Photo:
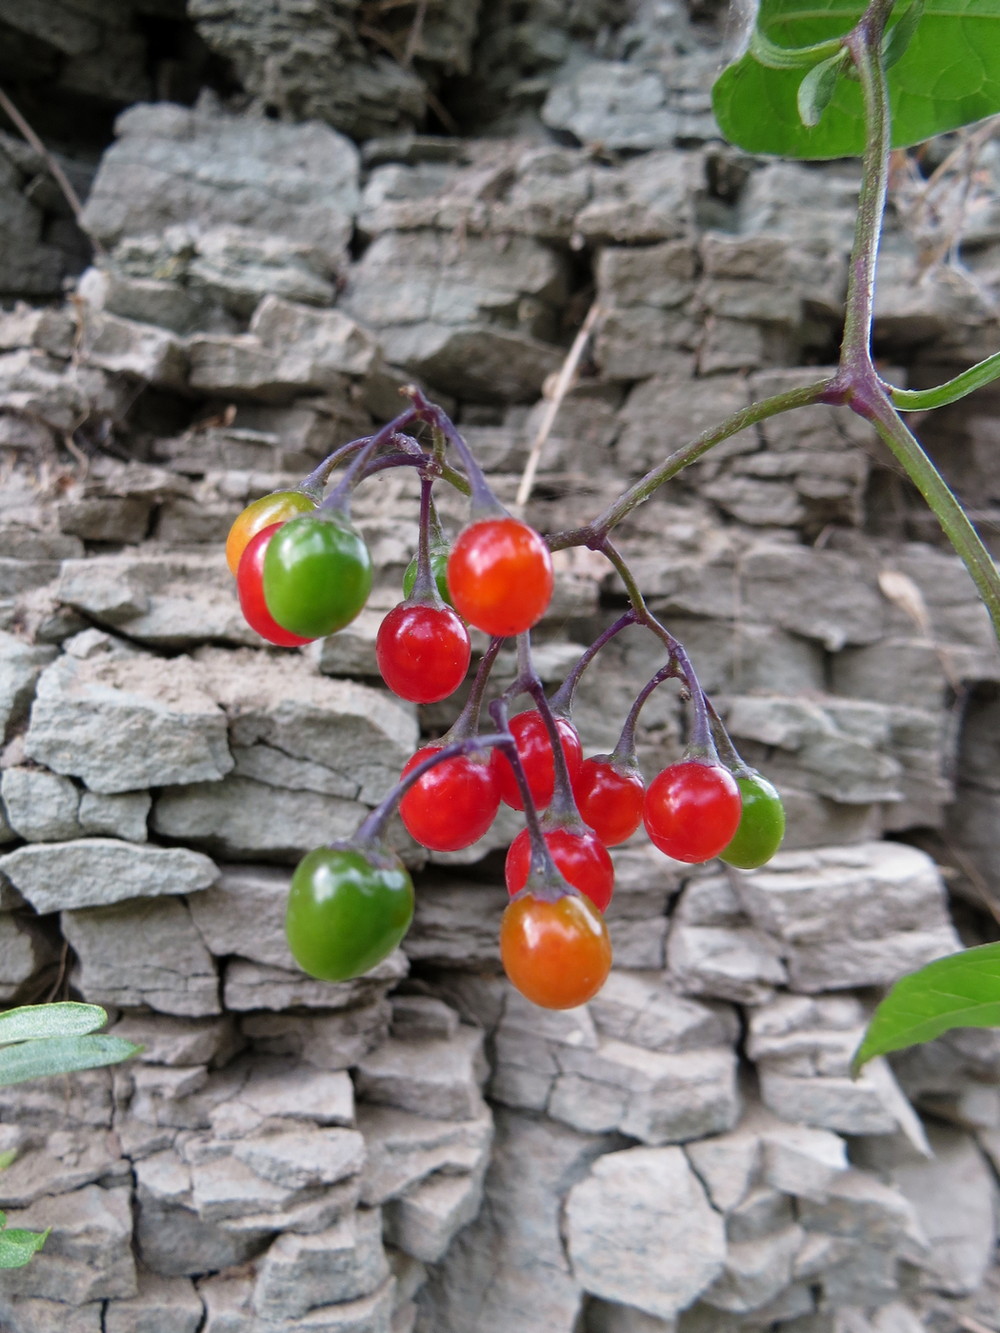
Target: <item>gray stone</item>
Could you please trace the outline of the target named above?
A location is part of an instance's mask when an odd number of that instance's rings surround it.
[[[225,866],[209,891],[191,898],[190,909],[194,923],[208,949],[217,957],[237,955],[274,967],[294,970],[296,966],[289,949],[283,928],[290,876],[286,870],[255,866]]]
[[[865,1014],[858,1001],[844,997],[806,998],[786,994],[751,1014],[747,1053],[757,1064],[763,1103],[785,1120],[852,1134],[893,1134],[901,1130],[919,1151],[927,1151],[923,1128],[884,1060],[871,1061],[857,1078],[850,1077],[850,1062],[865,1030]]]
[[[427,1263],[440,1262],[445,1256],[457,1232],[476,1217],[483,1199],[484,1167],[473,1174],[431,1176],[385,1206],[385,1229],[387,1239],[400,1249]]]
[[[162,1277],[139,1267],[138,1272],[138,1294],[126,1300],[117,1300],[107,1305],[103,1333],[161,1333],[168,1328],[173,1333],[198,1333],[204,1316],[204,1306],[192,1282],[184,1277]]]
[[[656,1052],[612,1040],[603,1042],[595,1054],[569,1048],[554,1051],[558,1069],[548,1106],[549,1113],[579,1129],[594,1127],[586,1122],[593,1113],[591,1102],[596,1090],[599,1105],[608,1106],[610,1090],[623,1104],[615,1120],[601,1128],[616,1128],[641,1142],[655,1145],[680,1142],[733,1128],[739,1113],[735,1054],[728,1048],[688,1051],[676,1054]]]
[[[105,153],[86,206],[83,225],[106,246],[115,246],[127,236],[161,233],[176,223],[187,228],[194,217],[193,242],[221,227],[241,227],[257,235],[281,235],[312,248],[318,273],[335,268],[344,258],[357,191],[357,154],[350,142],[320,124],[288,125],[261,118],[235,117],[205,105],[195,109],[164,103],[134,106],[116,122],[117,142]]]
[[[449,1038],[457,1034],[461,1017],[453,1008],[433,996],[416,994],[411,995],[403,994],[394,996],[392,1000],[392,1014],[391,1035],[398,1040]]]
[[[726,1246],[722,1220],[709,1204],[702,1187],[679,1148],[632,1148],[605,1154],[592,1165],[588,1177],[571,1188],[566,1205],[566,1223],[569,1254],[574,1274],[587,1291],[604,1298],[630,1305],[660,1318],[671,1318],[705,1292],[724,1270]]]
[[[412,961],[466,969],[498,968],[496,933],[498,920],[509,898],[505,889],[480,883],[449,880],[436,883],[431,879],[422,883],[417,897],[413,924],[404,942],[405,952]]]
[[[731,1240],[727,1246],[724,1271],[702,1298],[705,1302],[720,1309],[738,1313],[755,1311],[773,1301],[792,1283],[793,1263],[806,1235],[800,1226],[790,1225],[772,1233],[746,1241]]]
[[[103,794],[84,790],[80,795],[78,815],[80,826],[86,834],[97,836],[103,835],[119,838],[132,843],[144,843],[147,839],[147,819],[153,800],[148,792],[131,792],[116,794]]]
[[[738,877],[740,900],[756,926],[774,940],[787,965],[792,987],[806,991],[888,984],[904,973],[961,947],[946,912],[943,885],[936,865],[925,853],[899,843],[883,842],[799,852],[779,852],[768,868]]]
[[[204,40],[237,68],[241,84],[287,116],[317,117],[361,140],[396,128],[413,129],[424,110],[424,80],[383,51],[374,54],[362,44],[355,15],[349,5],[320,6],[312,2],[291,10],[275,10],[257,3],[235,15],[217,0],[198,0],[192,15]],[[451,16],[456,7],[449,6],[430,31],[466,33],[466,43],[471,40],[472,14],[457,22]],[[386,33],[389,50],[403,50],[408,35],[405,26],[400,32],[389,18],[394,37]],[[436,43],[421,38],[417,50],[420,57]]]
[[[122,1155],[112,1135],[95,1134],[92,1129],[56,1130],[47,1135],[39,1146],[19,1152],[13,1163],[6,1168],[0,1178],[0,1205],[4,1208],[25,1208],[43,1197],[64,1195],[92,1184],[118,1186],[130,1180],[130,1164]]]
[[[554,85],[542,109],[543,121],[552,128],[569,131],[583,144],[599,143],[610,149],[637,151],[671,146],[680,127],[676,112],[670,107],[668,86],[659,71],[637,68],[629,64],[604,61],[589,61]]]
[[[163,837],[197,844],[215,856],[231,859],[239,856],[293,863],[316,847],[318,840],[347,839],[354,833],[366,810],[354,801],[306,790],[290,790],[232,775],[221,782],[208,782],[165,788],[155,801],[152,813],[152,829]]]
[[[775,987],[787,983],[787,973],[775,941],[747,919],[734,888],[726,876],[708,876],[693,880],[687,887],[673,915],[667,947],[667,962],[681,989],[689,993],[753,1004],[764,1003],[774,992]]]
[[[380,1210],[360,1209],[330,1230],[308,1236],[282,1235],[271,1245],[259,1266],[254,1290],[253,1305],[256,1312],[265,1319],[295,1319],[320,1306],[349,1301],[372,1293],[384,1282],[389,1270],[382,1243]]]
[[[43,668],[55,657],[57,650],[49,646],[26,643],[12,634],[0,630],[0,731],[6,739],[12,731],[27,715],[37,679]]]
[[[318,981],[303,974],[235,958],[226,963],[224,979],[224,1001],[226,1009],[236,1011],[270,1010],[281,1011],[292,1008],[331,1010],[350,1009],[382,997],[391,986],[408,973],[407,959],[401,950],[396,950],[362,977],[348,982],[336,983]]]
[[[358,1127],[365,1140],[366,1156],[362,1201],[367,1204],[381,1204],[410,1192],[412,1188],[437,1172],[447,1176],[481,1174],[487,1164],[492,1136],[492,1118],[484,1107],[474,1119],[466,1121],[432,1119],[395,1108],[362,1104],[358,1112]]]
[[[605,984],[587,1007],[595,1027],[602,1035],[655,1051],[677,1052],[721,1045],[737,1038],[736,1013],[725,1006],[704,1004],[676,993],[660,974],[613,970]],[[511,1015],[511,1003],[508,1001],[507,1014]]]
[[[44,967],[57,960],[56,942],[39,928],[31,917],[0,912],[0,999],[11,1000],[16,997],[24,985]]]
[[[582,1302],[580,1285],[572,1275],[561,1235],[562,1200],[569,1185],[580,1176],[608,1141],[593,1135],[581,1135],[547,1120],[526,1117],[500,1109],[496,1116],[497,1138],[485,1187],[487,1199],[477,1218],[456,1237],[440,1266],[432,1269],[427,1284],[418,1295],[419,1328],[430,1330],[462,1325],[472,1333],[515,1328],[522,1333],[572,1333],[578,1325]]]
[[[365,1054],[382,1044],[389,1034],[389,1006],[383,999],[376,999],[335,1013],[307,1014],[251,1013],[242,1018],[241,1027],[259,1051],[290,1056],[316,1068],[336,1070],[352,1067]]]
[[[168,661],[141,654],[120,657],[108,654],[82,660],[65,655],[42,673],[25,744],[27,755],[57,772],[82,778],[91,790],[108,794],[179,782],[219,779],[232,768],[225,716],[214,700],[206,694],[191,663],[182,658]]]
[[[63,929],[78,958],[78,985],[89,1000],[127,1007],[146,1005],[160,1012],[195,1017],[220,1013],[218,977],[213,960],[192,923],[185,905],[174,898],[159,898],[66,912],[62,919]],[[137,951],[136,940],[149,941],[146,947]]]
[[[463,1025],[452,1039],[415,1041],[404,1043],[391,1039],[361,1059],[357,1064],[355,1079],[359,1098],[435,1118],[458,1120],[473,1119],[482,1113],[481,1088],[487,1074],[482,1032]]]
[[[349,1075],[343,1071],[325,1071],[291,1062],[286,1059],[262,1059],[255,1054],[247,1078],[233,1098],[221,1102],[209,1114],[213,1132],[220,1137],[235,1138],[257,1131],[267,1120],[304,1121],[325,1126],[352,1126],[355,1119],[353,1089]]]
[[[140,548],[133,552],[63,562],[58,585],[59,599],[100,625],[115,631],[124,629],[131,640],[167,650],[186,649],[209,640],[260,647],[261,639],[245,622],[225,566],[221,546],[211,553],[168,553]]]
[[[24,1298],[3,1304],[3,1315],[8,1333],[104,1333],[102,1314],[105,1307],[103,1302],[95,1301],[73,1308],[62,1301],[37,1298]]]
[[[242,750],[241,765],[246,772],[247,751],[255,753],[258,761],[251,776],[262,783],[304,791],[317,791],[374,804],[380,800],[418,744],[418,728],[414,710],[388,694],[351,681],[330,680],[317,672],[311,663],[298,656],[268,657],[263,655],[207,649],[198,654],[197,667],[206,689],[233,718],[231,734],[234,751]]]
[[[191,1206],[191,1169],[173,1152],[163,1151],[136,1161],[136,1242],[142,1262],[153,1272],[165,1277],[179,1277],[220,1270],[244,1262],[262,1249],[268,1236],[266,1227],[256,1232],[227,1232],[214,1223],[202,1221]]]
[[[922,1159],[902,1149],[888,1155],[876,1152],[882,1170],[915,1214],[918,1232],[927,1239],[926,1253],[917,1257],[925,1272],[925,1285],[961,1297],[979,1289],[993,1256],[997,1232],[995,1183],[988,1164],[974,1139],[960,1130],[947,1126],[928,1124],[927,1131],[934,1157]]]
[[[218,875],[215,865],[206,856],[188,849],[136,846],[115,839],[91,838],[59,843],[29,845],[0,857],[0,870],[39,912],[105,906],[132,898],[193,893],[209,887]]]
[[[272,1182],[281,1188],[295,1190],[335,1184],[360,1172],[364,1161],[364,1142],[360,1134],[352,1130],[337,1128],[319,1128],[314,1125],[303,1125],[284,1128],[266,1128],[257,1134],[236,1140],[232,1156],[246,1165],[263,1180]]]
[[[137,1287],[136,1268],[131,1248],[132,1222],[130,1191],[127,1187],[103,1189],[93,1184],[68,1193],[42,1197],[24,1210],[11,1210],[7,1215],[8,1226],[33,1230],[53,1229],[44,1249],[36,1254],[27,1266],[7,1272],[4,1279],[5,1293],[63,1301],[76,1307],[97,1300],[136,1295]]]
[[[202,1282],[199,1287],[207,1313],[203,1333],[279,1333],[287,1324],[283,1321],[259,1320],[252,1312],[253,1283],[251,1278],[221,1274]],[[356,1300],[313,1309],[295,1321],[295,1328],[303,1333],[394,1333],[391,1324],[394,1300],[394,1281],[390,1278],[374,1293]]]
[[[240,1043],[233,1020],[230,1016],[197,1018],[187,1018],[171,1015],[152,1013],[131,1014],[125,1013],[113,1025],[114,1034],[142,1045],[141,1061],[150,1064],[182,1067],[195,1065],[224,1064]]]
[[[82,321],[81,354],[86,363],[113,373],[128,375],[143,382],[174,389],[182,388],[186,379],[187,359],[182,345],[175,335],[152,324],[141,323],[104,312],[88,311]]]
[[[80,792],[72,781],[42,769],[15,767],[5,769],[0,780],[0,790],[9,823],[16,833],[30,842],[57,841],[78,837],[81,831],[78,816]]]

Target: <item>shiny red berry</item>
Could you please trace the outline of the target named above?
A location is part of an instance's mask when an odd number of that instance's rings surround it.
[[[611,902],[614,886],[614,867],[605,845],[591,829],[574,831],[568,828],[558,828],[544,833],[545,842],[556,866],[568,882],[589,898],[602,913]],[[524,829],[515,838],[508,850],[505,865],[505,876],[509,894],[513,896],[525,886],[529,875],[531,846],[528,830]]]
[[[427,848],[436,851],[456,851],[471,845],[487,832],[496,816],[500,805],[499,787],[494,769],[487,756],[474,754],[457,756],[443,760],[420,777],[402,798],[399,808],[401,819],[413,838]],[[401,777],[407,776],[418,764],[438,753],[444,747],[431,745],[420,749],[405,765]]]
[[[392,609],[382,621],[376,638],[376,657],[380,672],[389,688],[399,697],[417,703],[437,702],[451,695],[463,681],[468,670],[471,649],[468,633],[460,618],[448,607],[405,602]]]
[[[641,824],[643,815],[644,787],[642,777],[637,768],[630,768],[613,763],[610,756],[595,756],[584,760],[579,773],[573,783],[574,796],[583,821],[594,830],[606,846],[614,846],[626,841]]]
[[[535,709],[515,716],[510,723],[510,730],[514,738],[536,808],[540,810],[548,806],[552,800],[554,788],[554,758],[548,731],[540,714]],[[582,747],[576,728],[566,718],[556,717],[556,724],[572,784],[582,764]],[[518,810],[525,809],[512,766],[499,750],[495,750],[493,760],[499,780],[501,796],[505,803]]]
[[[649,785],[644,802],[644,824],[651,840],[658,849],[676,860],[691,863],[700,863],[715,857],[730,843],[739,826],[742,808],[739,788],[733,775],[721,765],[697,760],[690,760],[671,765],[658,774]]]

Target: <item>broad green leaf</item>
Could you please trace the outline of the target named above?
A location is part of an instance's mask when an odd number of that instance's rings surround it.
[[[1000,1026],[1000,944],[994,943],[973,948],[935,961],[898,981],[877,1008],[852,1063],[855,1075],[871,1058],[930,1040],[954,1028]]]
[[[906,46],[888,71],[894,147],[905,147],[1000,112],[1000,0],[926,0],[914,26],[909,10],[898,9],[902,36],[887,35],[890,59]],[[811,128],[800,121],[797,101],[804,68],[774,68],[758,59],[752,48],[722,72],[713,89],[713,105],[722,133],[732,142],[752,152],[811,159],[862,155],[865,138],[860,85],[842,74],[820,121]],[[841,0],[761,0],[756,23],[768,43],[791,50],[827,42],[852,30],[865,5]],[[827,58],[830,52],[820,47],[811,63]]]
[[[27,1264],[35,1253],[42,1248],[50,1232],[51,1228],[39,1233],[21,1229],[8,1229],[0,1230],[0,1269],[9,1269],[21,1267]]]
[[[75,1037],[54,1037],[25,1042],[0,1049],[0,1087],[34,1078],[43,1077],[117,1063],[137,1053],[142,1048],[122,1038],[101,1034]]]
[[[12,1009],[0,1014],[0,1044],[22,1041],[28,1039],[83,1035],[95,1031],[107,1022],[108,1015],[104,1009],[96,1005],[68,1001],[57,1003],[27,1006]]]

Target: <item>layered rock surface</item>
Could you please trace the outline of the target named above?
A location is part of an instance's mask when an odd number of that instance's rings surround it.
[[[230,7],[209,1],[71,5],[45,0],[26,15],[0,5],[0,29],[59,84],[128,107],[97,167],[82,221],[100,251],[69,302],[0,310],[0,444],[10,462],[0,503],[0,997],[16,1004],[70,992],[109,1007],[114,1030],[146,1048],[129,1066],[0,1090],[0,1145],[19,1154],[0,1179],[0,1203],[12,1225],[54,1228],[40,1256],[0,1281],[0,1322],[13,1333],[320,1333],[725,1333],[774,1327],[796,1333],[898,1332],[995,1319],[1000,1047],[989,1033],[959,1033],[850,1079],[849,1062],[876,996],[900,973],[996,932],[981,905],[995,890],[999,652],[966,573],[913,509],[859,418],[821,406],[773,419],[724,443],[629,518],[620,541],[651,607],[684,643],[739,748],[782,789],[790,822],[785,851],[751,874],[670,862],[639,838],[616,851],[612,978],[590,1005],[560,1014],[537,1010],[510,989],[499,970],[500,855],[520,825],[510,812],[467,853],[426,855],[396,825],[391,836],[417,877],[417,918],[402,948],[364,978],[334,986],[304,977],[287,951],[282,920],[290,868],[307,849],[352,832],[420,742],[445,730],[457,708],[400,704],[379,684],[373,640],[416,544],[416,483],[395,471],[358,490],[352,509],[378,570],[370,606],[344,633],[298,652],[268,650],[241,619],[221,549],[231,520],[248,499],[299,480],[335,447],[394,415],[399,385],[417,377],[451,412],[510,503],[559,366],[592,298],[601,306],[580,379],[559,406],[527,517],[545,530],[576,526],[675,448],[754,399],[819,378],[835,347],[857,177],[854,167],[749,163],[714,142],[707,97],[715,56],[685,13],[662,4],[404,5],[372,25],[349,3]],[[901,193],[886,245],[876,336],[896,382],[942,379],[995,349],[996,319],[946,268],[927,271]],[[0,292],[56,297],[73,253],[37,160],[0,157],[0,213],[19,243],[0,262]],[[577,550],[558,556],[555,600],[537,635],[537,669],[552,687],[624,604],[614,571]],[[143,13],[191,31],[228,60],[254,104],[147,102]],[[575,718],[589,753],[611,751],[632,698],[663,661],[661,645],[634,632],[611,641],[578,687]],[[995,440],[988,393],[928,425],[943,467],[988,526],[1000,500],[988,448]],[[683,752],[684,712],[668,686],[645,707],[638,746],[647,777]],[[491,137],[371,137],[420,123],[429,94]],[[984,206],[968,222],[981,291],[1000,274],[1000,225]],[[100,43],[123,63],[118,92],[94,90]],[[465,501],[441,494],[442,522],[456,531]],[[999,174],[988,148],[979,180]]]

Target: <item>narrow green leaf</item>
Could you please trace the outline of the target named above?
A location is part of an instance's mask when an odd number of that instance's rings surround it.
[[[34,1254],[42,1248],[52,1228],[50,1228],[38,1233],[20,1229],[5,1229],[0,1232],[0,1269],[9,1269],[22,1267],[28,1263]]]
[[[814,66],[803,78],[799,86],[797,97],[797,109],[802,124],[810,128],[816,126],[829,105],[835,91],[838,78],[844,66],[844,54],[841,50],[834,56]]]
[[[910,4],[894,26],[886,32],[883,42],[883,63],[886,70],[890,69],[904,54],[916,32],[917,26],[924,13],[925,0],[911,0]]]
[[[32,1038],[44,1038],[82,1035],[95,1031],[107,1022],[108,1015],[104,1009],[97,1005],[66,1001],[58,1003],[26,1006],[9,1010],[0,1015],[0,1044],[21,1041]]]
[[[765,64],[754,53],[753,46],[722,72],[713,89],[713,105],[720,128],[727,139],[749,151],[808,159],[860,156],[865,142],[861,89],[856,82],[841,78],[821,121],[811,126],[802,122],[797,111],[802,64],[790,68],[774,57],[772,48],[786,48],[793,62],[800,61],[802,51],[843,37],[856,25],[865,5],[859,0],[759,0],[757,47],[770,53]],[[912,3],[888,34],[888,79],[894,147],[905,147],[1000,112],[1000,0],[924,0],[922,11]]]
[[[139,1052],[142,1048],[124,1039],[104,1034],[76,1037],[58,1037],[46,1038],[0,1049],[0,1087],[36,1078],[102,1066],[122,1061]]]
[[[852,1062],[852,1070],[856,1075],[871,1058],[930,1040],[954,1028],[1000,1026],[1000,944],[993,943],[942,958],[900,979],[878,1006]]]

